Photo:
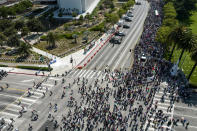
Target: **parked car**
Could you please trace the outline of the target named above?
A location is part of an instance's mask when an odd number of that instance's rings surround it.
[[[18,53],[18,49],[13,49],[13,50],[7,52],[4,54],[10,56]]]
[[[141,2],[136,2],[136,5],[141,5]]]
[[[133,20],[129,17],[125,17],[125,21],[130,22]]]
[[[122,32],[116,32],[115,35],[118,36],[124,36],[126,35]]]
[[[129,17],[133,17],[133,14],[131,13],[127,13],[128,18]]]
[[[109,42],[115,44],[121,44],[121,39],[117,37],[112,37]]]
[[[128,25],[122,25],[124,26],[122,27],[127,29],[131,27]]]

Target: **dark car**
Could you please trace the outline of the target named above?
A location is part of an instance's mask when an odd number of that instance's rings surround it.
[[[115,37],[111,38],[109,42],[115,44],[121,44],[121,40],[119,38]]]
[[[14,49],[14,50],[9,51],[4,54],[10,56],[11,56],[18,53],[18,49]]]
[[[116,32],[115,35],[118,36],[124,36],[126,35],[122,32]]]
[[[130,22],[133,20],[129,17],[125,17],[125,21]]]
[[[141,2],[136,2],[136,5],[141,5]]]
[[[127,29],[131,27],[127,25],[122,25],[124,26],[122,27]]]
[[[129,17],[133,17],[133,14],[131,13],[127,13],[128,18]]]

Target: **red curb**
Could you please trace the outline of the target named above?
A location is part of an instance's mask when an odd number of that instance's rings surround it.
[[[18,74],[28,75],[41,76],[48,76],[46,75],[37,75],[28,73],[24,73],[14,72],[9,72],[7,73]]]
[[[84,68],[81,66],[76,67],[79,69],[80,69]]]

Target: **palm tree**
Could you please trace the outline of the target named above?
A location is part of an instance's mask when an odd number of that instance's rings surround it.
[[[47,42],[49,45],[49,47],[54,48],[56,46],[55,43],[56,39],[55,35],[51,32],[49,32],[47,36]]]
[[[23,56],[28,56],[29,55],[31,51],[29,50],[32,48],[31,45],[24,42],[21,42],[19,48],[18,49],[19,53]]]
[[[191,57],[191,58],[195,63],[192,68],[192,70],[191,70],[189,75],[188,76],[188,80],[189,80],[197,65],[197,48],[192,52]]]
[[[194,33],[193,35],[191,29],[187,28],[184,28],[184,29],[180,36],[182,37],[179,38],[178,47],[178,48],[182,49],[179,59],[180,62],[184,53],[184,51],[189,51],[189,53],[196,43],[196,39],[194,35]]]
[[[179,26],[175,28],[174,27],[174,31],[173,29],[172,31],[168,36],[167,40],[169,43],[173,43],[173,48],[172,49],[169,57],[169,61],[171,61],[171,60],[174,50],[178,44],[180,39],[181,36],[182,38],[183,26]]]
[[[78,35],[77,34],[73,34],[72,36],[75,40],[75,43],[77,43],[77,39]]]

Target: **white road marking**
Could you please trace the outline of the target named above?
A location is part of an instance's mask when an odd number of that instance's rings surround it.
[[[61,79],[59,78],[51,77],[48,79],[53,80],[59,81]]]
[[[87,78],[86,75],[92,70],[87,70],[83,76],[83,77]]]
[[[34,79],[30,79],[28,80],[24,80],[20,82],[29,82],[34,81]]]
[[[88,70],[84,70],[79,74],[78,75],[79,77],[83,76],[83,74]]]
[[[74,74],[71,75],[71,77],[77,76],[76,75],[81,73],[83,70],[75,70]]]
[[[4,117],[7,118],[14,118],[18,117],[18,115],[5,112],[0,112],[0,114],[4,116],[3,119]]]
[[[55,85],[43,83],[42,85],[52,87]]]

